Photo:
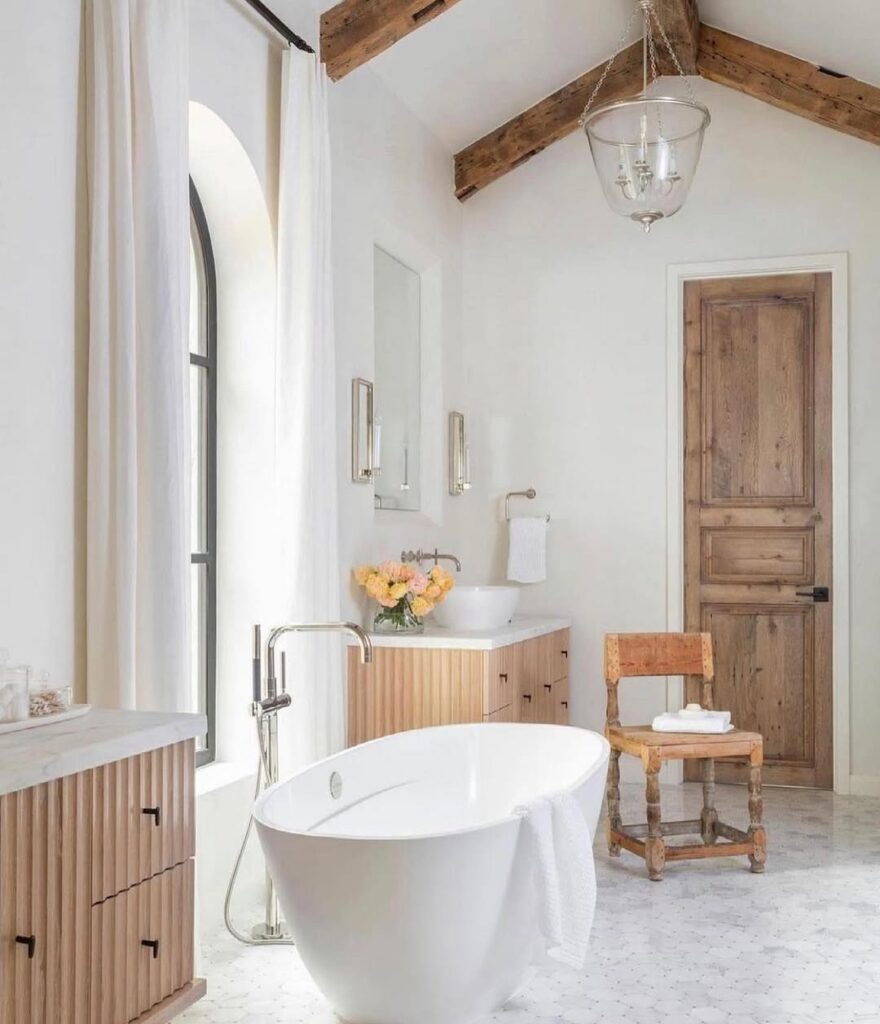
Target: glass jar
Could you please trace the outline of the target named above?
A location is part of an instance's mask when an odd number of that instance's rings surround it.
[[[29,696],[29,670],[28,666],[0,665],[0,724],[7,724],[26,720],[29,716],[30,705]]]
[[[373,631],[377,633],[402,633],[415,634],[422,633],[424,629],[423,621],[414,614],[408,600],[404,597],[392,609],[380,605],[376,612],[373,624]]]
[[[31,685],[29,696],[29,709],[31,717],[44,717],[64,711],[70,707],[72,700],[72,688],[68,686],[55,686],[51,684],[47,673],[43,673],[39,679]]]

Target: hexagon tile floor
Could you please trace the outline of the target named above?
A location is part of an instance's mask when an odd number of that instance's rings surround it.
[[[610,860],[602,840],[596,843],[599,895],[589,963],[583,973],[540,968],[504,1008],[487,1019],[487,1024],[755,1024],[880,1024],[880,798],[841,797],[813,791],[765,789],[765,819],[769,835],[768,866],[763,877],[750,874],[744,858],[672,864],[660,884],[648,882],[642,862],[624,851],[620,860]],[[309,978],[293,949],[244,949],[224,932],[203,945],[203,968],[209,988],[207,997],[177,1020],[182,1024],[334,1024],[338,1021]],[[700,788],[687,785],[663,789],[664,813],[668,819],[698,817]],[[737,825],[745,821],[745,790],[719,785],[718,806],[723,819]],[[624,820],[644,820],[641,786],[624,786],[622,796]]]

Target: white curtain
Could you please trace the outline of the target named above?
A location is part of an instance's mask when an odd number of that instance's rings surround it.
[[[337,436],[331,254],[331,192],[326,73],[316,56],[291,48],[283,54],[278,229],[278,317],[276,343],[276,462],[278,562],[272,567],[281,587],[276,606],[285,621],[323,621],[339,619],[341,584],[338,539]],[[302,635],[283,640],[290,667],[288,682],[295,704],[279,717],[282,768],[287,772],[338,750],[344,743],[343,637]]]
[[[87,54],[90,319],[88,389],[87,550],[87,672],[89,700],[95,704],[154,710],[190,710],[189,579],[188,208],[188,40],[186,0],[88,0]]]

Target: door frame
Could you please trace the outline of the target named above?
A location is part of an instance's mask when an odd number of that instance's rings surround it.
[[[683,375],[684,341],[683,303],[684,283],[689,280],[808,273],[830,273],[832,278],[832,565],[832,670],[833,792],[847,795],[851,790],[850,735],[849,428],[848,324],[848,253],[825,254],[673,264],[667,266],[667,575],[666,621],[668,631],[682,631],[684,619],[684,583],[683,560],[684,524],[683,476],[684,468]],[[666,691],[667,710],[681,708],[684,682],[678,677],[668,679]],[[664,781],[681,782],[683,775],[681,764],[673,761]]]

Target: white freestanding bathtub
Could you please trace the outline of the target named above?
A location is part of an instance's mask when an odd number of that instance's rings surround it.
[[[521,822],[512,808],[538,795],[567,789],[577,797],[593,835],[602,803],[609,748],[603,736],[585,730],[547,725],[483,724],[431,728],[401,733],[358,746],[323,761],[268,789],[258,800],[254,812],[261,841],[284,913],[306,968],[337,1013],[352,1024],[467,1024],[498,1008],[521,985],[536,944],[536,901],[528,843],[519,841]]]

